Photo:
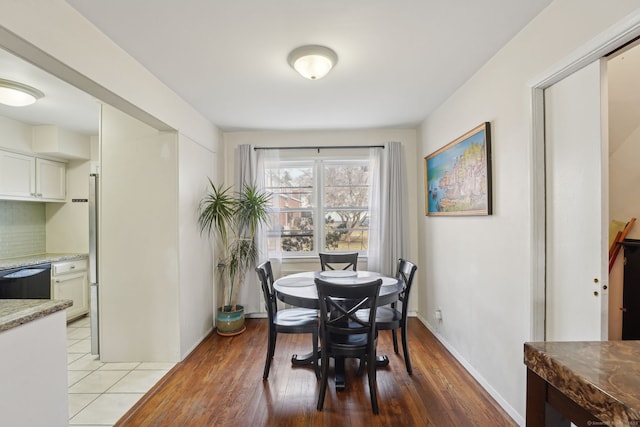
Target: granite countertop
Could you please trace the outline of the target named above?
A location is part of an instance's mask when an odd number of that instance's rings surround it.
[[[524,357],[526,366],[565,395],[608,425],[640,425],[640,341],[604,341],[602,342],[550,342],[524,343]]]
[[[33,299],[0,299],[0,332],[5,331],[65,309],[72,305],[72,300],[55,300]]]
[[[88,257],[88,254],[84,253],[45,253],[41,254],[11,258],[0,259],[0,270],[16,268],[39,264],[63,261],[80,259]]]

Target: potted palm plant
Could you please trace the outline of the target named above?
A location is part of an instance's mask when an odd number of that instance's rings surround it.
[[[217,242],[216,250],[219,254],[217,265],[219,275],[218,280],[221,287],[222,305],[217,309],[216,324],[218,333],[222,335],[235,335],[244,331],[244,306],[237,304],[238,291],[249,269],[255,266],[259,252],[256,240],[256,236],[261,226],[267,225],[269,221],[268,207],[272,196],[268,193],[259,191],[255,185],[246,185],[238,192],[233,192],[231,187],[218,187],[209,179],[210,189],[200,203],[199,220],[200,230],[214,236]]]

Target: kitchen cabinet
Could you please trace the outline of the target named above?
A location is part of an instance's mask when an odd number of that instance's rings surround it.
[[[73,301],[73,305],[67,309],[67,321],[72,320],[89,312],[89,294],[88,271],[88,259],[52,263],[51,268],[52,292],[53,299],[60,300],[67,299]]]
[[[54,201],[64,202],[66,195],[66,163],[0,150],[0,199]]]
[[[5,426],[69,426],[68,372],[66,319],[64,311],[68,306],[67,302],[43,300],[0,300],[0,347],[1,351],[0,376],[3,385],[0,388],[0,425]]]

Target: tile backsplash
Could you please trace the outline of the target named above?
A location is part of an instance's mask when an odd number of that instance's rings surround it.
[[[45,203],[37,202],[29,202],[0,200],[0,259],[44,253],[46,248],[46,224]]]

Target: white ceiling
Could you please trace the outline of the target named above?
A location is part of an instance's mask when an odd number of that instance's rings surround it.
[[[439,4],[433,0],[398,1],[370,0],[351,0],[346,6],[341,1],[327,0],[319,4],[298,0],[250,0],[231,2],[212,0],[155,0],[152,11],[140,1],[122,0],[94,2],[67,0],[168,85],[224,130],[251,129],[341,129],[396,127],[414,127],[458,87],[550,0],[486,0],[482,1],[452,0]],[[98,134],[98,102],[83,92],[0,49],[0,77],[32,85],[45,93],[45,97],[33,106],[16,109],[0,105],[0,115],[31,124],[53,124],[85,134]],[[609,61],[610,153],[640,126],[640,81],[636,78],[640,63],[640,48],[624,49]],[[285,61],[289,50],[304,43],[324,43],[335,49],[340,56],[338,66],[322,81],[309,81],[295,74]]]
[[[25,107],[10,107],[0,104],[0,115],[32,125],[57,125],[66,129],[89,135],[97,135],[99,115],[99,103],[93,98],[76,88],[65,83],[48,73],[15,56],[4,50],[0,49],[0,78],[19,82],[34,87],[43,92],[46,95],[33,105]]]
[[[67,0],[67,2],[200,112],[223,130],[403,128],[414,127],[447,98],[552,0],[267,0],[115,0],[103,1]],[[339,56],[338,64],[326,78],[316,81],[305,80],[290,68],[285,58],[292,49],[306,43],[330,46]]]

